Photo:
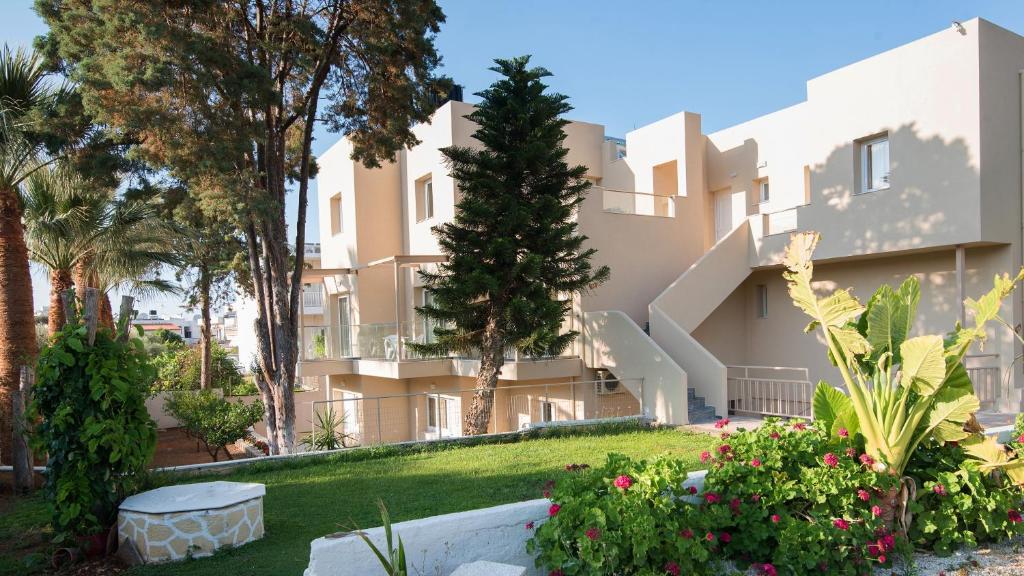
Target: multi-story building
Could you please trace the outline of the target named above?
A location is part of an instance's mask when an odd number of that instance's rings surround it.
[[[819,230],[816,276],[820,288],[851,287],[864,302],[881,283],[897,283],[910,273],[921,278],[922,296],[915,328],[920,333],[946,332],[965,317],[963,299],[986,291],[996,273],[1014,271],[1022,265],[1022,104],[1024,37],[977,18],[808,81],[805,102],[720,131],[704,133],[698,113],[683,112],[629,132],[623,140],[606,137],[601,125],[573,121],[566,129],[570,163],[585,165],[593,187],[578,213],[580,229],[613,273],[610,282],[577,298],[566,326],[582,332],[575,346],[557,358],[522,358],[510,352],[495,399],[492,430],[511,430],[535,421],[577,419],[644,412],[667,424],[681,424],[731,411],[810,416],[810,394],[817,379],[840,382],[816,336],[802,333],[807,319],[790,304],[781,272],[781,253],[793,230]],[[328,377],[328,398],[348,406],[346,430],[369,439],[396,440],[459,434],[478,362],[471,357],[419,358],[407,344],[430,338],[431,330],[413,309],[430,298],[416,272],[442,261],[431,227],[452,218],[459,194],[438,149],[448,145],[475,146],[469,104],[449,101],[415,131],[421,143],[379,169],[368,169],[350,159],[350,144],[343,138],[320,158],[318,184],[322,262],[304,281],[324,285],[324,322],[304,326],[302,374]],[[1024,378],[1014,337],[1005,330],[993,329],[983,350],[973,351],[968,364],[985,408],[1018,412]],[[1023,290],[1005,304],[1004,317],[1017,327],[1024,316]]]

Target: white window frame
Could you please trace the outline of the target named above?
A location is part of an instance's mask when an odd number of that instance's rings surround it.
[[[758,203],[763,204],[769,202],[770,198],[770,190],[769,181],[766,177],[758,181]]]
[[[768,317],[768,288],[766,284],[758,284],[756,287],[756,299],[757,311],[756,309],[757,318],[763,319]]]
[[[421,223],[430,220],[434,217],[434,203],[432,175],[422,179],[417,183],[416,198],[417,204],[416,209],[417,219],[417,223]],[[422,206],[418,205],[422,201]],[[422,211],[422,217],[419,216]]]
[[[449,404],[455,401],[454,397],[444,395],[430,394],[427,397],[427,412],[426,433],[437,433],[449,430]]]
[[[555,407],[554,403],[550,401],[546,401],[542,400],[540,403],[540,410],[541,422],[546,423],[554,421],[555,411]]]
[[[878,136],[859,141],[859,147],[861,178],[861,183],[860,188],[857,193],[861,194],[887,190],[891,187],[890,179],[891,177],[891,162],[892,154],[891,143],[887,132]],[[876,188],[872,187],[871,160],[871,147],[884,142],[886,143],[889,167],[889,171],[884,186]]]

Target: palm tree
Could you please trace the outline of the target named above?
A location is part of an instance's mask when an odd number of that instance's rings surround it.
[[[13,453],[14,422],[12,416],[11,392],[19,385],[21,366],[33,365],[37,352],[33,315],[32,289],[27,248],[24,237],[19,189],[28,177],[40,167],[41,142],[32,135],[34,113],[55,103],[62,91],[47,84],[39,56],[20,50],[12,51],[5,45],[0,52],[0,279],[0,408],[0,462],[10,462],[18,469],[28,465],[28,459],[15,462]]]
[[[31,259],[49,268],[51,284],[48,324],[51,335],[63,326],[65,315],[62,294],[74,285],[82,292],[86,286],[98,288],[105,294],[115,289],[141,295],[157,291],[173,291],[173,285],[158,278],[160,265],[176,265],[177,259],[170,250],[170,239],[172,232],[153,206],[143,201],[117,198],[112,191],[94,189],[82,178],[67,166],[57,166],[38,171],[30,177],[23,191],[24,218]],[[108,326],[114,325],[108,298],[103,298],[99,321]]]

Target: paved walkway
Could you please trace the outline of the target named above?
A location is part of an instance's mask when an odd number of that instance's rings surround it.
[[[977,413],[977,418],[980,424],[986,429],[1004,426],[1013,426],[1017,415],[1011,413],[989,412],[982,411]],[[747,415],[730,415],[729,424],[723,429],[733,433],[739,428],[752,429],[759,427],[763,422],[762,417]],[[700,424],[693,424],[686,427],[690,429],[714,434],[721,433],[722,429],[716,429],[714,421]]]

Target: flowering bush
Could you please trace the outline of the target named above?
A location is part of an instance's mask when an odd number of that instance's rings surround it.
[[[785,423],[770,419],[765,425],[754,431],[741,431],[730,436],[708,460],[709,470],[705,483],[701,519],[718,537],[720,552],[743,565],[753,565],[762,571],[789,574],[821,573],[842,575],[869,573],[872,564],[888,562],[897,543],[882,525],[880,495],[897,482],[894,477],[873,471],[870,459],[861,459],[860,447],[847,437],[836,438],[798,422]]]
[[[1023,492],[1000,476],[982,472],[978,461],[966,457],[960,446],[948,442],[945,446],[931,445],[919,448],[907,472],[915,481],[918,487],[918,499],[910,504],[916,518],[908,535],[915,546],[931,548],[940,553],[951,553],[955,547],[962,545],[972,546],[985,542],[999,541],[1024,532],[1024,525],[1020,521]]]
[[[598,468],[576,467],[577,473],[547,489],[552,502],[547,521],[536,526],[526,525],[536,532],[527,545],[530,552],[537,555],[537,565],[564,576],[606,574],[679,574],[696,575],[710,573],[706,567],[719,543],[717,533],[708,539],[697,507],[688,504],[679,497],[690,493],[681,488],[687,476],[685,468],[678,460],[666,457],[650,461],[637,461],[611,453],[605,466]]]

